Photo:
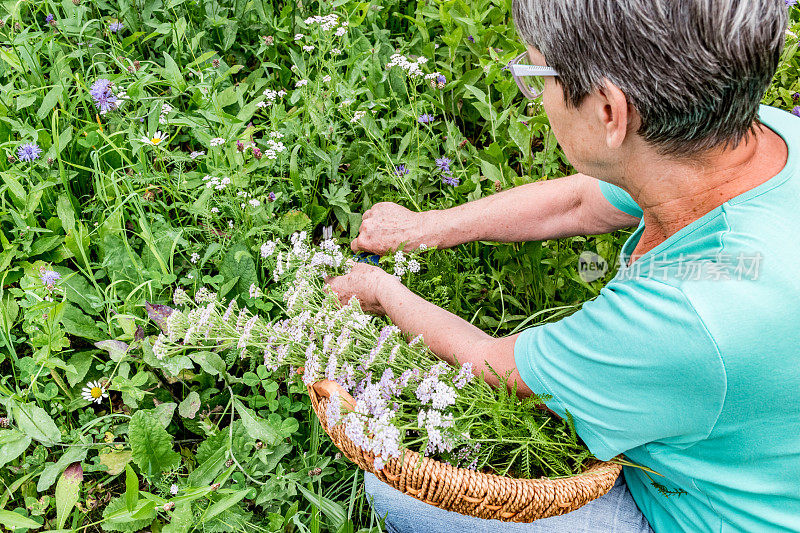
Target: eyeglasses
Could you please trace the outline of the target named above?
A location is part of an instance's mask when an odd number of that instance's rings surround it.
[[[513,60],[510,65],[510,69],[513,77],[520,90],[526,98],[533,99],[538,98],[542,94],[544,87],[544,81],[543,76],[558,76],[558,72],[551,67],[527,64],[528,58],[527,52],[523,52]]]

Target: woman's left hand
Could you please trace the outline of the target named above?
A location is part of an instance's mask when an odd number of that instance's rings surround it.
[[[355,263],[348,274],[331,278],[326,281],[339,299],[342,305],[346,305],[352,297],[356,297],[360,303],[363,311],[384,316],[385,312],[380,302],[380,295],[382,291],[389,288],[391,284],[400,282],[396,278],[380,268],[362,263]]]

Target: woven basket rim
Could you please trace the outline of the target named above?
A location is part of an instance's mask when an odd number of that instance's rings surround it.
[[[619,464],[597,460],[589,462],[584,471],[573,476],[531,479],[515,478],[461,468],[424,456],[412,450],[404,450],[400,458],[390,458],[382,470],[374,470],[374,454],[357,447],[344,433],[343,425],[330,427],[325,416],[329,394],[337,392],[345,403],[354,406],[354,400],[337,382],[322,380],[307,386],[314,410],[323,428],[343,455],[363,469],[394,488],[417,499],[440,508],[474,517],[516,522],[530,522],[537,519],[568,513],[605,494],[611,489],[622,468]]]

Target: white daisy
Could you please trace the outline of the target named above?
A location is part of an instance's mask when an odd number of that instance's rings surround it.
[[[101,403],[103,399],[108,397],[105,388],[101,385],[99,381],[89,381],[82,390],[82,397],[90,402]]]
[[[157,131],[152,137],[144,136],[140,139],[142,143],[149,144],[155,146],[159,145],[163,141],[164,141],[166,137],[161,131]]]

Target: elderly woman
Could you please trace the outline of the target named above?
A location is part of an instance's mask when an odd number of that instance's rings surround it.
[[[528,524],[509,524],[461,516],[419,502],[367,475],[366,488],[390,532],[509,531],[775,531],[800,530],[800,326],[800,243],[792,237],[800,226],[800,118],[759,104],[777,67],[787,20],[784,0],[513,0],[513,12],[518,32],[528,45],[527,58],[512,67],[526,97],[540,97],[558,141],[579,175],[530,184],[447,210],[414,213],[394,204],[379,204],[367,211],[353,249],[382,253],[404,242],[448,247],[475,240],[512,242],[601,233],[638,225],[622,249],[619,272],[595,298],[566,319],[495,339],[467,322],[411,293],[389,274],[359,263],[349,274],[330,281],[343,300],[356,295],[367,309],[384,314],[410,335],[422,334],[431,349],[446,361],[472,362],[478,375],[489,366],[512,375],[521,392],[550,395],[547,407],[560,416],[571,413],[580,436],[595,456],[606,461],[620,454],[641,468],[627,467],[611,492],[573,513]]]

